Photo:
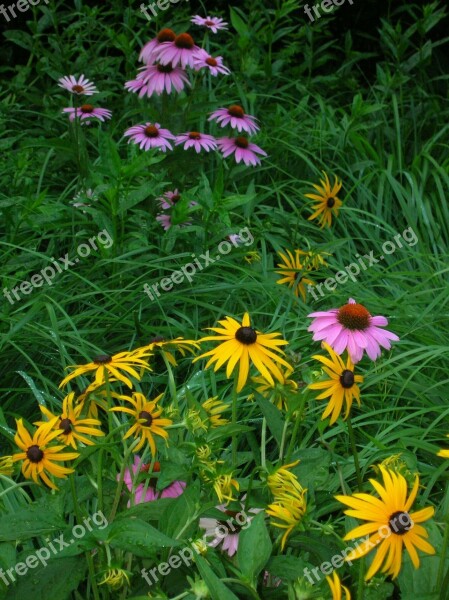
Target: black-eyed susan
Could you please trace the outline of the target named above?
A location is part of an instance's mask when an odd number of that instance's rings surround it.
[[[76,400],[76,404],[81,406],[81,413],[85,413],[88,418],[93,418],[97,419],[99,414],[99,408],[106,412],[109,408],[107,400],[107,396],[108,396],[105,384],[97,385],[95,381],[94,381],[77,396]],[[117,381],[115,378],[110,378],[109,383],[111,384]],[[110,391],[110,396],[115,397],[119,396],[114,392]]]
[[[333,571],[332,576],[326,576],[326,580],[331,590],[332,594],[332,600],[343,600],[343,592],[344,594],[344,600],[351,600],[351,595],[349,590],[346,586],[342,585],[339,577],[336,571]]]
[[[444,458],[449,458],[449,449],[441,449],[437,454],[437,456]],[[449,435],[447,436],[448,438],[449,436]]]
[[[58,440],[77,449],[77,441],[87,445],[93,445],[94,441],[85,436],[104,436],[104,434],[98,427],[102,424],[99,420],[91,418],[81,418],[80,414],[82,411],[82,405],[74,406],[74,392],[70,392],[64,399],[61,414],[57,416],[41,404],[40,408],[42,413],[50,421],[58,418],[54,428],[63,431],[58,437]],[[47,421],[39,421],[34,424],[38,426],[44,425]]]
[[[306,504],[305,495],[307,490],[303,488],[298,482],[299,489],[292,490],[281,494],[274,497],[274,502],[266,508],[266,513],[275,519],[270,523],[274,526],[286,530],[281,541],[281,549],[283,552],[288,538],[292,532],[301,522],[306,511]]]
[[[316,284],[311,279],[307,277],[307,270],[300,259],[300,250],[295,250],[295,256],[289,249],[284,253],[279,251],[278,254],[284,262],[277,265],[280,269],[275,271],[275,272],[283,277],[275,283],[282,285],[283,284],[288,284],[288,287],[292,289],[296,297],[301,296],[304,302],[306,299],[306,285],[312,286]]]
[[[293,372],[293,368],[282,372],[283,378],[283,382],[274,382],[274,384],[270,383],[263,376],[252,377],[252,381],[257,386],[255,390],[265,397],[270,399],[280,410],[288,408],[288,400],[291,394],[296,392],[298,390],[298,386],[297,382],[290,378]]]
[[[91,362],[84,365],[73,365],[69,368],[74,368],[75,370],[64,378],[58,387],[63,387],[74,378],[92,372],[95,374],[95,383],[98,387],[106,382],[106,372],[109,378],[113,377],[122,382],[129,388],[133,389],[133,384],[127,375],[130,375],[140,382],[141,377],[135,368],[141,368],[150,370],[148,363],[148,359],[151,355],[150,351],[144,348],[140,348],[134,351],[118,353],[112,356],[108,355],[99,355],[93,358]]]
[[[16,445],[23,451],[12,455],[13,462],[22,460],[22,472],[25,478],[29,479],[32,478],[37,484],[39,476],[51,489],[58,489],[56,485],[48,477],[47,473],[59,478],[64,478],[69,474],[74,472],[74,469],[62,466],[55,463],[68,461],[76,459],[80,454],[73,452],[63,453],[60,451],[67,448],[63,445],[51,446],[50,444],[54,439],[60,435],[62,430],[54,429],[59,419],[57,417],[37,428],[32,437],[23,424],[22,419],[16,420],[17,426],[17,431],[14,438]]]
[[[297,476],[293,473],[292,473],[290,469],[298,465],[300,461],[297,460],[291,463],[283,465],[277,468],[267,476],[267,484],[273,496],[279,496],[286,492],[296,493],[294,492],[302,493],[303,488],[299,483]]]
[[[104,573],[103,578],[99,581],[99,585],[105,585],[112,590],[116,590],[120,589],[125,586],[130,586],[130,579],[129,579],[132,574],[131,572],[126,570],[119,567],[114,567],[110,566]]]
[[[366,581],[376,574],[383,565],[382,572],[396,578],[401,570],[403,548],[405,547],[415,568],[419,568],[420,562],[417,549],[429,554],[434,554],[435,550],[426,540],[428,533],[421,523],[431,518],[434,513],[434,507],[427,507],[415,512],[410,512],[419,488],[419,478],[417,474],[412,489],[407,499],[408,485],[403,475],[380,466],[383,479],[383,485],[372,479],[368,480],[381,498],[362,493],[356,493],[351,496],[335,496],[338,501],[350,507],[350,510],[345,510],[346,515],[368,522],[350,531],[343,540],[351,540],[363,536],[370,536],[362,544],[348,554],[345,558],[347,562],[363,557],[373,548],[377,548],[377,552],[369,569],[365,576]]]
[[[352,404],[354,398],[360,406],[360,390],[357,384],[363,382],[363,377],[354,373],[354,366],[349,356],[345,364],[341,357],[335,353],[327,343],[323,341],[322,345],[329,354],[330,359],[319,355],[314,355],[313,358],[319,361],[324,365],[323,370],[329,377],[325,380],[310,384],[308,387],[313,390],[325,390],[315,399],[319,400],[331,397],[321,419],[324,419],[331,415],[330,423],[331,425],[335,422],[342,411],[343,405],[345,402],[345,419],[348,417]]]
[[[203,480],[207,483],[212,484],[214,490],[220,503],[223,503],[224,501],[231,502],[235,500],[233,496],[233,487],[238,493],[239,489],[239,484],[233,477],[232,472],[224,472],[218,463],[207,470],[204,470],[200,473]]]
[[[202,404],[202,408],[206,411],[208,418],[208,423],[211,428],[216,428],[225,425],[229,423],[228,419],[227,419],[222,416],[224,412],[230,409],[229,405],[219,400],[217,396],[210,398],[203,403]]]
[[[167,340],[162,336],[158,336],[151,340],[148,346],[144,346],[145,349],[152,353],[158,351],[164,356],[172,366],[177,367],[177,362],[172,351],[178,351],[183,358],[189,353],[194,354],[200,347],[198,343],[192,340],[186,340],[181,337],[171,340]]]
[[[340,207],[342,206],[342,202],[337,196],[342,186],[342,183],[336,176],[334,184],[331,188],[331,186],[328,175],[323,170],[324,179],[320,181],[321,186],[316,184],[312,184],[315,189],[318,193],[305,194],[305,197],[309,198],[315,201],[317,203],[311,209],[315,211],[307,220],[311,220],[318,218],[321,227],[327,226],[330,227],[332,220],[332,216],[338,217]]]
[[[14,469],[12,456],[5,456],[0,458],[0,475],[8,476],[12,474]]]
[[[132,425],[125,435],[124,440],[133,435],[133,436],[140,439],[139,443],[133,448],[133,452],[137,452],[143,447],[146,442],[149,444],[153,457],[156,453],[156,446],[154,436],[159,436],[166,440],[168,439],[168,433],[164,428],[172,424],[171,419],[161,418],[163,410],[156,405],[163,395],[162,393],[153,400],[149,401],[142,393],[134,392],[131,397],[127,396],[120,396],[120,398],[131,404],[132,408],[124,406],[114,407],[109,410],[113,411],[122,412],[130,415],[134,421]]]
[[[281,357],[271,350],[284,354],[279,347],[289,343],[282,339],[274,339],[282,335],[278,333],[263,334],[251,327],[249,314],[245,313],[241,324],[230,316],[219,322],[222,328],[207,328],[220,335],[205,337],[199,340],[200,343],[208,341],[218,341],[223,342],[215,348],[195,358],[193,362],[205,357],[211,357],[207,363],[206,368],[215,362],[214,371],[216,371],[227,362],[226,375],[229,379],[238,362],[239,368],[237,391],[241,391],[247,381],[249,373],[250,360],[258,370],[270,383],[274,383],[273,376],[279,381],[283,382],[283,376],[278,364],[290,369],[289,364]]]

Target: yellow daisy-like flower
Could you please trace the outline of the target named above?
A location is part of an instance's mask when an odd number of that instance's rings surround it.
[[[328,344],[323,342],[323,347],[330,354],[330,359],[319,355],[314,355],[313,358],[319,361],[324,365],[323,370],[328,375],[328,379],[314,383],[309,385],[308,388],[314,390],[325,390],[315,399],[319,400],[331,397],[322,417],[324,419],[331,415],[330,423],[331,425],[335,422],[342,411],[344,402],[346,406],[345,419],[348,417],[354,397],[357,402],[360,406],[360,391],[358,383],[362,383],[364,378],[362,376],[354,374],[354,366],[348,355],[346,366],[340,356],[336,354]]]
[[[273,496],[280,496],[285,492],[294,494],[296,492],[300,493],[303,489],[300,485],[296,475],[292,473],[289,469],[298,465],[300,461],[298,459],[292,463],[280,466],[267,476],[267,484]]]
[[[213,469],[210,474],[205,471],[200,472],[204,481],[213,485],[214,490],[220,503],[223,503],[227,499],[227,503],[234,501],[233,492],[233,487],[238,493],[239,489],[239,485],[237,481],[232,478],[232,473],[220,473]]]
[[[217,396],[210,398],[202,404],[202,408],[205,410],[208,415],[209,424],[211,428],[216,428],[225,425],[229,423],[228,419],[222,417],[222,413],[229,410],[230,406],[220,401]]]
[[[179,351],[183,358],[188,353],[194,354],[195,350],[199,350],[200,348],[199,344],[192,340],[186,340],[181,337],[179,337],[173,340],[167,340],[162,336],[157,336],[152,340],[148,346],[144,346],[143,348],[151,352],[158,350],[163,354],[172,366],[176,367],[177,363],[175,357],[170,350],[175,350]]]
[[[403,458],[401,453],[397,453],[399,454],[392,455],[386,458],[378,465],[372,465],[373,470],[374,470],[377,476],[381,474],[380,466],[400,474],[406,479],[409,485],[413,485],[416,474],[411,472],[407,464]]]
[[[157,406],[157,403],[164,394],[161,394],[151,401],[148,401],[142,393],[134,392],[131,397],[125,396],[120,396],[120,398],[132,404],[133,408],[123,407],[116,407],[109,409],[112,411],[123,412],[132,416],[135,421],[124,437],[124,440],[133,435],[141,440],[133,450],[136,454],[148,441],[153,457],[156,453],[156,446],[153,435],[157,435],[166,440],[168,439],[168,432],[163,428],[172,424],[171,419],[161,418],[162,409]]]
[[[441,449],[437,454],[437,456],[444,458],[449,458],[449,449]],[[447,436],[448,438],[449,436],[449,435]]]
[[[351,600],[351,595],[349,590],[346,586],[342,585],[339,577],[335,570],[334,572],[333,570],[332,577],[326,575],[326,579],[328,583],[332,593],[332,600],[343,600],[342,592],[345,594],[344,600]]]
[[[63,445],[50,446],[49,443],[61,434],[61,429],[54,430],[59,418],[57,417],[38,427],[32,437],[23,424],[22,419],[16,420],[17,426],[17,431],[15,435],[15,443],[23,452],[17,453],[12,456],[13,462],[23,460],[22,467],[22,472],[25,478],[29,479],[32,478],[37,484],[39,476],[51,489],[58,489],[56,485],[49,479],[47,472],[59,478],[64,478],[69,474],[74,472],[74,469],[55,464],[59,462],[69,461],[78,458],[79,454],[74,452],[66,453],[60,451],[67,448]]]
[[[299,258],[301,250],[295,250],[295,257],[290,250],[286,251],[287,256],[281,252],[277,252],[284,262],[277,265],[281,270],[274,271],[283,277],[276,282],[276,283],[281,285],[287,283],[288,287],[292,289],[297,298],[300,294],[304,302],[306,299],[306,285],[316,285],[312,280],[305,276],[306,269]]]
[[[274,382],[274,386],[262,376],[252,377],[252,381],[257,385],[256,390],[266,398],[270,397],[272,401],[280,410],[288,408],[288,400],[289,394],[297,391],[299,385],[292,379],[290,379],[290,375],[293,373],[293,369],[289,369],[282,373],[283,377],[283,382]]]
[[[261,261],[261,257],[258,251],[249,251],[245,256],[245,260],[248,264],[252,264],[254,262],[259,262]]]
[[[373,548],[377,548],[377,552],[371,565],[364,579],[368,580],[378,572],[384,562],[382,572],[396,578],[400,572],[402,561],[402,553],[404,546],[408,552],[415,568],[419,568],[420,562],[416,548],[428,554],[434,554],[435,550],[424,538],[429,537],[426,529],[419,524],[431,518],[434,513],[434,507],[427,507],[413,513],[409,512],[415,500],[419,486],[419,477],[415,476],[415,482],[408,498],[407,493],[408,487],[405,478],[399,473],[380,467],[383,479],[383,485],[372,479],[368,480],[379,495],[380,499],[364,493],[356,493],[351,496],[334,496],[338,501],[350,507],[350,510],[345,510],[346,515],[367,521],[366,524],[356,527],[345,536],[344,540],[350,540],[363,536],[371,536],[360,546],[355,549],[344,558],[348,562],[363,557]]]
[[[327,256],[331,256],[331,254],[326,252],[321,253],[314,250],[305,251],[297,250],[299,258],[302,262],[305,269],[309,270],[317,270],[320,268],[328,265],[324,257]]]
[[[75,370],[63,379],[59,386],[61,388],[74,378],[81,375],[91,372],[95,372],[95,383],[98,387],[106,382],[105,373],[108,372],[108,378],[112,377],[122,382],[130,389],[134,386],[127,375],[131,375],[139,382],[141,378],[140,374],[136,371],[136,367],[150,370],[147,360],[152,354],[144,348],[140,348],[130,352],[122,352],[112,356],[108,355],[99,355],[93,358],[92,362],[82,365],[73,365],[69,368],[74,368]]]
[[[337,196],[342,186],[342,182],[336,177],[332,188],[328,176],[323,170],[324,180],[320,180],[321,186],[316,184],[312,184],[315,189],[318,193],[306,194],[304,196],[318,202],[311,208],[316,211],[307,220],[312,220],[318,217],[319,222],[321,227],[327,226],[330,227],[332,220],[332,216],[338,217],[340,207],[342,206],[342,202]]]
[[[235,367],[239,362],[239,370],[237,391],[241,391],[248,379],[250,360],[258,370],[270,383],[274,383],[272,375],[279,381],[283,382],[283,375],[276,363],[282,364],[285,368],[290,368],[289,364],[282,358],[270,350],[270,348],[283,354],[285,353],[278,347],[289,343],[284,340],[273,339],[280,336],[280,333],[263,334],[251,327],[249,314],[245,313],[241,324],[229,316],[219,322],[222,328],[207,328],[220,335],[203,337],[199,342],[214,341],[219,341],[223,342],[215,348],[195,358],[193,362],[205,357],[211,357],[207,363],[206,368],[215,362],[214,372],[227,362],[226,377],[230,377]]]
[[[266,508],[266,513],[278,521],[272,521],[273,526],[286,530],[281,541],[281,551],[283,551],[288,538],[291,533],[300,523],[306,511],[306,503],[305,496],[306,490],[298,483],[299,489],[292,492],[284,492],[280,495],[275,497],[275,501]]]
[[[55,429],[62,430],[62,432],[58,438],[63,443],[77,449],[77,440],[86,445],[93,445],[94,441],[85,436],[84,434],[95,436],[105,436],[101,430],[97,429],[101,424],[100,420],[89,418],[79,418],[83,407],[80,403],[78,406],[73,407],[74,396],[74,392],[70,392],[63,400],[62,412],[59,416],[55,415],[44,406],[40,406],[41,411],[48,420],[58,419],[55,425]],[[48,421],[38,421],[33,424],[38,426],[43,425]]]
[[[12,474],[14,470],[12,456],[6,456],[0,458],[0,475],[3,475],[8,476]]]
[[[129,586],[130,582],[129,578],[132,573],[121,568],[115,568],[111,567],[105,572],[103,579],[99,583],[99,585],[106,585],[113,590],[117,590],[121,588],[125,585]]]

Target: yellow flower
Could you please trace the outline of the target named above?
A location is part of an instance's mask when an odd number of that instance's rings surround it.
[[[321,227],[327,226],[330,227],[332,220],[332,215],[338,217],[340,207],[342,206],[342,201],[336,196],[342,187],[342,183],[336,176],[333,187],[331,187],[328,175],[323,171],[325,179],[320,181],[321,185],[312,184],[315,189],[318,193],[306,194],[304,196],[318,202],[311,209],[316,211],[307,220],[312,220],[318,217]]]
[[[125,584],[129,587],[130,583],[129,577],[131,573],[123,569],[119,568],[111,568],[113,567],[107,569],[103,579],[99,583],[99,585],[107,585],[110,589],[115,590],[122,588]]]
[[[284,340],[273,339],[282,335],[278,333],[263,334],[251,327],[249,314],[245,313],[241,324],[231,317],[227,317],[219,322],[222,328],[207,328],[220,335],[203,337],[199,342],[214,341],[219,341],[223,342],[213,349],[195,358],[193,362],[205,357],[211,357],[207,363],[206,368],[215,362],[214,372],[227,362],[226,375],[229,379],[235,367],[239,362],[239,370],[237,391],[241,391],[247,380],[249,372],[250,360],[258,370],[270,383],[274,383],[272,375],[282,383],[283,375],[276,363],[282,364],[289,369],[289,364],[274,352],[285,353],[278,347],[289,343]],[[271,352],[270,348],[276,351]]]
[[[12,456],[5,456],[0,458],[0,475],[3,475],[8,476],[12,474],[14,470],[13,465],[13,460]]]
[[[199,461],[207,464],[211,464],[209,459],[210,457],[212,452],[210,446],[206,445],[204,445],[196,448],[195,453]]]
[[[386,458],[378,465],[372,465],[373,470],[375,471],[377,475],[381,474],[380,466],[400,474],[406,479],[409,485],[413,485],[416,474],[412,474],[406,462],[402,458],[402,453],[397,453],[399,454],[392,455]]]
[[[193,541],[192,542],[191,544],[195,551],[203,556],[207,553],[208,549],[208,546],[205,541],[201,538],[198,539]]]
[[[351,595],[349,590],[346,586],[342,586],[340,579],[336,571],[333,571],[332,577],[326,575],[326,579],[328,583],[332,593],[332,600],[342,600],[342,593],[344,590],[345,596],[345,600],[351,600]]]
[[[252,377],[253,383],[257,385],[256,390],[265,397],[270,399],[280,410],[289,408],[287,401],[290,394],[297,391],[299,385],[292,379],[290,379],[290,375],[293,373],[293,369],[282,371],[283,382],[275,382],[273,385],[264,378],[262,376]]]
[[[170,419],[160,418],[163,409],[157,407],[157,403],[164,394],[161,394],[151,401],[148,401],[142,393],[134,392],[131,397],[125,396],[120,396],[120,398],[132,404],[133,408],[123,407],[116,407],[109,409],[112,411],[123,412],[130,415],[134,418],[134,423],[123,438],[126,439],[132,435],[140,440],[136,447],[132,449],[136,454],[148,441],[153,457],[156,453],[156,447],[153,435],[157,435],[166,440],[168,439],[168,432],[163,429],[173,423]]]
[[[277,265],[281,270],[275,272],[283,277],[275,283],[280,284],[288,283],[288,287],[292,289],[297,298],[300,294],[304,302],[306,299],[306,285],[316,285],[313,281],[304,275],[306,268],[301,262],[299,256],[300,250],[295,250],[296,255],[294,256],[288,249],[287,256],[281,252],[277,252],[284,262]]]
[[[252,264],[254,262],[260,262],[261,260],[260,254],[256,251],[249,251],[245,256],[245,260],[248,264]]]
[[[58,416],[54,414],[41,404],[40,408],[42,413],[49,421],[58,418],[54,428],[63,431],[57,438],[64,443],[77,449],[77,444],[76,440],[86,445],[93,445],[94,441],[86,437],[84,434],[95,436],[104,436],[103,432],[97,428],[102,424],[98,419],[83,419],[79,417],[83,407],[80,403],[78,406],[73,407],[74,392],[70,392],[63,401],[62,413]],[[38,426],[43,425],[48,421],[38,421],[33,424]]]
[[[47,472],[59,478],[65,478],[67,474],[73,473],[74,469],[54,464],[57,462],[62,462],[72,460],[77,458],[79,454],[74,452],[66,453],[60,453],[66,447],[62,445],[54,446],[49,446],[50,442],[60,435],[62,431],[59,429],[55,431],[54,428],[59,419],[57,417],[38,427],[32,437],[23,424],[22,419],[16,420],[17,426],[17,431],[14,438],[17,445],[23,452],[17,453],[12,456],[13,462],[23,459],[22,468],[22,472],[25,478],[29,479],[32,478],[37,484],[39,476],[51,489],[58,489],[56,485],[49,479]]]
[[[348,355],[346,366],[340,356],[336,354],[328,344],[323,342],[323,347],[330,354],[330,359],[322,356],[316,355],[312,357],[324,364],[323,370],[329,376],[326,380],[311,384],[308,387],[313,390],[325,390],[315,399],[320,400],[330,397],[329,402],[322,416],[322,420],[326,418],[331,414],[330,425],[335,422],[342,411],[344,401],[346,405],[345,419],[348,417],[354,397],[357,402],[360,406],[360,390],[357,384],[363,382],[363,377],[359,375],[354,375],[354,366]]]
[[[147,361],[151,353],[145,349],[140,348],[136,350],[128,352],[122,352],[112,356],[106,355],[99,355],[93,358],[92,362],[82,365],[73,365],[69,368],[75,368],[74,371],[63,379],[59,386],[60,388],[65,386],[69,381],[78,376],[91,372],[95,372],[95,384],[98,386],[106,382],[105,374],[107,371],[109,377],[113,377],[122,382],[129,388],[132,389],[133,385],[130,379],[122,371],[140,381],[141,377],[135,368],[138,367],[150,370]]]
[[[299,483],[300,490],[293,492],[284,492],[280,495],[275,497],[275,501],[266,508],[266,513],[278,521],[272,521],[273,526],[286,530],[281,541],[281,551],[283,551],[288,538],[291,533],[298,525],[301,521],[306,511],[306,507],[305,494],[307,490],[301,487]]]
[[[291,463],[281,466],[274,470],[267,478],[267,484],[273,496],[278,496],[282,494],[286,491],[293,494],[296,490],[299,494],[303,489],[297,478],[289,469],[298,465],[300,461],[297,460]]]
[[[181,337],[179,337],[173,340],[166,340],[161,336],[157,336],[151,341],[149,345],[143,347],[142,349],[152,352],[159,350],[166,358],[171,365],[175,367],[177,366],[176,359],[170,350],[175,350],[179,351],[183,358],[186,356],[187,352],[194,354],[195,350],[199,350],[200,346],[197,342],[190,340],[186,340]]]
[[[229,423],[228,419],[222,418],[222,413],[230,409],[229,405],[217,400],[217,396],[210,398],[202,404],[202,408],[205,410],[208,415],[209,424],[211,428],[214,428],[225,425]]]
[[[204,471],[200,472],[202,477],[207,483],[211,483],[220,503],[226,500],[229,502],[236,500],[232,495],[234,487],[238,492],[239,488],[239,485],[237,481],[232,478],[232,473],[218,473],[215,469],[209,474]]]
[[[86,416],[89,418],[98,418],[99,412],[99,408],[107,412],[109,408],[107,400],[107,392],[104,384],[98,385],[95,381],[86,388],[83,391],[76,399],[76,404],[78,404],[82,407],[81,412],[86,411]],[[115,378],[109,378],[109,383],[111,384],[117,381]],[[111,391],[110,393],[111,397],[119,397],[119,395]]]
[[[449,458],[449,449],[441,449],[437,454],[437,456],[444,458]],[[449,437],[449,433],[448,436],[446,437]]]
[[[331,254],[326,252],[321,253],[314,250],[303,251],[301,250],[297,250],[299,256],[305,269],[309,271],[313,270],[317,270],[323,266],[327,266],[327,263],[324,257],[327,256],[331,256]]]
[[[383,477],[383,485],[372,479],[368,480],[379,495],[380,499],[364,493],[357,493],[350,496],[335,496],[337,500],[350,507],[350,510],[345,510],[346,515],[368,522],[350,531],[343,540],[351,540],[358,537],[370,535],[369,539],[346,556],[345,561],[351,561],[363,557],[373,548],[377,548],[377,552],[364,580],[367,580],[374,576],[385,562],[381,571],[396,578],[400,572],[402,561],[402,552],[405,545],[415,569],[419,567],[420,563],[416,547],[428,554],[434,554],[435,550],[424,538],[429,537],[426,529],[419,524],[431,518],[434,513],[434,507],[426,507],[414,513],[409,512],[416,497],[419,486],[419,477],[415,476],[415,482],[408,498],[407,493],[408,486],[404,477],[400,474],[380,466],[380,470]]]

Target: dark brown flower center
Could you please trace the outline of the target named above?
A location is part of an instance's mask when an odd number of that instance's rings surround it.
[[[371,315],[365,307],[357,303],[345,305],[338,310],[337,317],[338,322],[348,329],[353,330],[366,330],[370,325]]]
[[[206,20],[205,23],[206,26],[214,26],[215,24],[215,22],[210,20]]]
[[[218,523],[224,527],[228,532],[228,534],[239,534],[242,528],[238,523],[233,520],[232,520],[230,524],[228,521],[220,520],[218,520]],[[235,512],[234,516],[238,514],[239,513]],[[225,511],[226,514],[228,514],[228,511]],[[233,512],[235,511],[231,511],[229,512]]]
[[[210,67],[215,67],[218,65],[218,61],[214,58],[212,57],[208,57],[205,61],[207,65],[212,66]]]
[[[352,371],[348,370],[344,370],[342,373],[340,377],[340,382],[343,388],[347,389],[351,388],[354,384],[355,379],[354,378],[354,374]]]
[[[84,87],[80,85],[76,84],[72,86],[72,91],[76,93],[82,93],[84,91]]]
[[[327,207],[329,208],[333,208],[335,204],[335,198],[331,197],[327,200]]]
[[[253,328],[249,327],[240,327],[235,334],[235,338],[241,343],[246,345],[250,345],[255,343],[257,339],[257,333]]]
[[[248,148],[249,144],[249,142],[245,137],[239,136],[235,138],[235,143],[237,147],[244,149]]]
[[[183,34],[178,35],[175,40],[175,44],[177,48],[184,49],[191,49],[193,48],[195,44],[194,40],[191,35],[187,33],[183,33]]]
[[[99,355],[94,357],[92,362],[95,364],[100,365],[107,364],[111,362],[112,361],[112,357],[108,355]]]
[[[165,65],[159,64],[157,66],[157,70],[161,73],[170,73],[173,71],[173,67],[171,63],[169,63]]]
[[[39,447],[38,445],[31,445],[27,450],[26,455],[29,461],[36,464],[42,461],[44,457],[44,453],[43,452]]]
[[[388,524],[392,532],[399,535],[403,535],[409,531],[413,526],[413,522],[410,516],[407,512],[401,511],[397,511],[390,516]]]
[[[194,131],[189,133],[189,138],[192,139],[199,140],[201,138],[201,134],[198,132],[197,132]]]
[[[94,106],[90,104],[85,104],[80,107],[81,112],[86,113],[92,113],[94,110]]]
[[[72,422],[70,419],[66,418],[65,419],[61,419],[59,428],[62,429],[64,434],[67,435],[69,435],[71,433],[72,429]]]
[[[152,125],[150,125],[146,127],[145,126],[144,133],[147,137],[154,138],[158,137],[159,135],[159,130],[156,126]]]
[[[243,118],[245,113],[242,107],[238,105],[233,105],[228,108],[228,113],[232,116],[240,118]]]
[[[159,43],[168,42],[174,41],[176,39],[176,35],[173,30],[172,30],[168,28],[164,28],[158,33],[157,38],[157,39]]]
[[[140,424],[146,427],[151,427],[153,421],[153,417],[152,416],[149,412],[145,411],[141,411],[139,414],[139,420],[144,420],[144,422]]]

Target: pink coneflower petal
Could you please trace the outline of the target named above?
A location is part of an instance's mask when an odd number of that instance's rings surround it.
[[[71,75],[69,76],[65,76],[59,79],[58,85],[63,88],[77,95],[86,95],[86,96],[98,93],[98,91],[94,84],[87,79],[83,74],[77,79],[75,76]]]
[[[227,75],[230,74],[230,69],[223,64],[223,58],[220,56],[214,57],[212,56],[204,50],[200,49],[194,56],[194,69],[198,71],[203,68],[208,69],[212,76],[218,76],[218,74],[223,74]]]
[[[247,138],[239,136],[235,138],[221,138],[217,140],[217,144],[224,157],[234,154],[236,162],[239,163],[242,161],[248,166],[250,165],[255,166],[261,163],[257,153],[263,156],[267,156],[266,152],[259,147],[249,141]]]
[[[169,150],[173,150],[173,148],[169,141],[175,139],[175,137],[169,130],[161,128],[158,123],[153,124],[148,122],[146,124],[134,126],[125,131],[124,136],[129,137],[128,143],[133,142],[146,151],[150,149],[156,148],[163,152]]]
[[[217,17],[211,17],[207,16],[206,19],[196,14],[191,20],[191,22],[197,25],[209,28],[213,33],[217,33],[219,29],[220,30],[226,30],[228,23],[221,18]]]
[[[159,64],[140,68],[135,80],[132,80],[125,83],[125,88],[134,93],[139,93],[140,98],[145,96],[150,97],[155,93],[160,96],[165,91],[168,95],[173,91],[180,92],[184,89],[185,85],[190,85],[189,79],[185,70],[179,67],[174,67],[170,64],[164,65]]]
[[[140,53],[139,57],[139,61],[151,65],[156,59],[156,50],[162,43],[171,42],[176,39],[176,35],[171,29],[165,28],[160,31],[157,36],[145,44]]]
[[[208,152],[217,148],[217,142],[213,136],[193,131],[194,132],[185,133],[177,136],[175,140],[175,145],[184,144],[184,151],[192,147],[193,147],[197,153],[200,153],[202,149]]]
[[[90,104],[85,104],[79,107],[72,107],[64,108],[62,112],[69,114],[70,121],[74,121],[75,118],[78,118],[82,121],[88,119],[94,118],[99,120],[103,122],[107,119],[111,119],[112,113],[110,110],[94,106]]]
[[[186,486],[186,482],[182,481],[175,481],[169,486],[163,490],[161,494],[161,498],[175,498],[183,494],[184,490]]]
[[[194,68],[194,56],[200,49],[195,43],[192,37],[187,33],[183,33],[175,37],[175,40],[165,42],[159,45],[154,49],[154,53],[158,61],[163,65],[170,64],[175,68],[179,65],[183,68],[190,67]]]
[[[388,324],[388,320],[382,316],[372,317],[365,307],[357,303],[351,298],[345,306],[325,312],[321,311],[307,315],[314,319],[308,330],[313,332],[313,340],[318,341],[323,340],[329,344],[337,354],[342,354],[346,348],[353,363],[359,362],[365,351],[371,360],[376,360],[381,354],[381,347],[390,350],[392,341],[399,341],[398,335],[379,327]]]
[[[213,112],[208,119],[209,121],[214,120],[223,127],[229,125],[233,128],[238,130],[239,132],[244,131],[251,135],[256,133],[260,129],[256,122],[256,118],[245,113],[242,107],[238,105],[233,105],[228,108],[221,108]]]

